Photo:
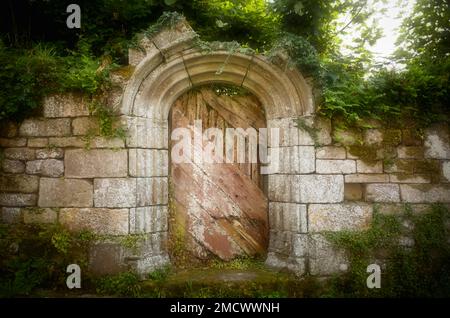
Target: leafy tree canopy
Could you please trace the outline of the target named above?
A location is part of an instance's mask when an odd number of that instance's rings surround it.
[[[427,124],[439,120],[447,120],[449,100],[448,96],[450,67],[449,2],[444,0],[417,0],[413,14],[405,20],[398,45],[401,49],[396,54],[396,61],[407,65],[403,71],[396,71],[374,65],[367,46],[374,43],[381,34],[374,18],[374,3],[388,0],[205,0],[77,0],[82,10],[82,28],[78,30],[66,28],[66,6],[74,1],[22,0],[7,0],[0,14],[0,62],[2,66],[0,73],[0,118],[16,118],[32,114],[31,110],[36,109],[41,97],[50,92],[77,89],[93,95],[104,86],[108,70],[104,63],[126,65],[128,48],[136,34],[156,22],[165,11],[178,11],[186,17],[204,41],[236,41],[259,52],[266,52],[269,56],[274,49],[285,49],[289,54],[293,63],[307,76],[311,76],[322,93],[318,101],[319,113],[330,117],[341,116],[349,123],[358,125],[364,118],[401,118],[406,115]],[[353,43],[343,43],[343,37],[352,31]],[[344,56],[341,49],[345,45],[351,53]]]
[[[442,58],[446,58],[450,56],[450,2],[443,0],[417,0],[412,16],[405,19],[402,29],[401,35],[397,44],[404,44],[405,49],[398,51],[398,58],[413,59],[417,62],[422,63],[440,63]]]

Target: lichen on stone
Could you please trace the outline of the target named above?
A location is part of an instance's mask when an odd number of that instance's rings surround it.
[[[133,74],[135,70],[135,66],[131,65],[128,65],[118,68],[111,72],[113,76],[114,75],[117,75],[123,78],[124,79],[130,79]]]

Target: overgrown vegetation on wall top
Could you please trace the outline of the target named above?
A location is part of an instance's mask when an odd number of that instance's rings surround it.
[[[270,3],[263,0],[203,1],[155,1],[135,0],[126,2],[117,0],[82,1],[78,4],[83,8],[83,26],[79,31],[66,28],[62,13],[70,1],[51,2],[22,0],[10,4],[11,8],[3,11],[2,40],[0,47],[0,83],[2,87],[0,95],[0,119],[18,119],[32,115],[45,94],[67,90],[79,90],[93,95],[105,82],[109,69],[113,66],[126,64],[127,50],[133,42],[133,36],[152,23],[161,24],[160,16],[165,10],[182,12],[202,38],[209,41],[237,41],[259,53],[275,48],[288,50],[292,61],[305,75],[313,77],[321,92],[318,101],[320,114],[330,117],[340,117],[352,125],[357,125],[365,118],[411,118],[424,125],[448,119],[450,58],[448,35],[449,7],[445,1],[430,1],[418,0],[413,14],[405,23],[402,38],[408,50],[397,53],[397,59],[406,63],[405,71],[394,71],[371,65],[371,56],[364,44],[375,41],[381,32],[368,21],[373,12],[367,5],[367,0],[335,1],[279,0]],[[344,12],[355,15],[351,22],[364,36],[356,41],[353,56],[344,56],[339,52],[340,40],[338,35],[347,31],[337,21],[338,14]],[[372,70],[371,76],[367,76],[368,64]],[[432,23],[433,28],[423,26]]]

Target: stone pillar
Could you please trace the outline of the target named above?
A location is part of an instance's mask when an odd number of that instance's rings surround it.
[[[142,236],[137,249],[127,251],[124,256],[139,273],[147,273],[158,267],[168,264],[169,260],[167,248],[168,230],[168,199],[169,195],[168,182],[169,161],[168,138],[169,134],[167,120],[156,120],[152,118],[136,117],[123,116],[122,120],[128,128],[128,136],[126,143],[128,150],[128,175],[135,185],[134,204],[130,211],[129,226],[130,234]]]

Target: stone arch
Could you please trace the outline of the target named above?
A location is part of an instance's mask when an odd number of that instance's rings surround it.
[[[281,54],[272,62],[262,55],[248,55],[240,53],[231,53],[222,47],[205,54],[195,46],[196,34],[184,20],[172,28],[162,30],[151,39],[144,38],[140,44],[143,50],[130,50],[130,65],[135,67],[122,97],[120,112],[128,127],[129,137],[126,144],[129,149],[129,164],[132,177],[136,178],[136,211],[154,206],[163,207],[162,217],[167,219],[168,189],[168,128],[168,118],[171,107],[178,97],[194,87],[210,83],[223,83],[243,87],[255,95],[261,102],[266,112],[267,128],[289,128],[281,133],[281,170],[276,174],[291,174],[304,172],[294,157],[298,157],[299,133],[292,123],[295,117],[311,115],[314,111],[312,90],[298,70],[287,67],[287,59]],[[287,267],[302,272],[304,268],[293,255],[294,233],[302,233],[302,227],[306,226],[305,213],[295,199],[284,199],[287,189],[276,185],[272,186],[269,174],[269,200],[270,238],[268,264],[278,267]],[[154,256],[149,253],[138,264],[138,270],[145,272],[147,268],[168,260],[167,256]],[[284,243],[276,247],[282,235]],[[148,160],[156,162],[149,167]],[[280,219],[289,219],[284,222]]]
[[[192,87],[214,82],[220,82],[244,87],[260,99],[266,111],[268,120],[312,114],[313,110],[313,99],[311,89],[303,77],[297,70],[286,67],[286,59],[280,54],[277,64],[272,63],[265,57],[261,55],[246,55],[239,53],[232,53],[220,48],[211,52],[203,53],[196,47],[195,42],[196,35],[184,20],[174,28],[169,30],[163,30],[151,40],[145,39],[140,43],[145,52],[135,51],[130,51],[130,64],[136,67],[124,93],[121,110],[124,115],[158,119],[163,119],[167,117],[170,107],[177,98]]]

